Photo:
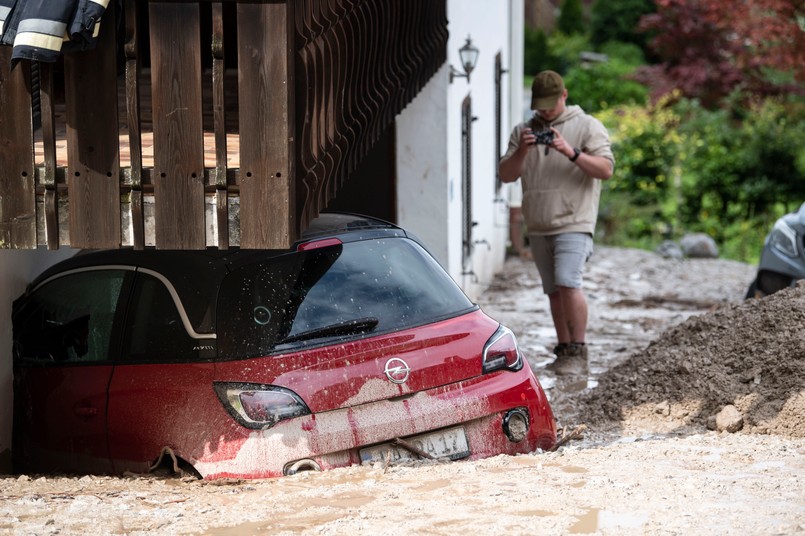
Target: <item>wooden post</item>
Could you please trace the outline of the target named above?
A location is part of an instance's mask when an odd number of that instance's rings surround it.
[[[30,62],[22,61],[12,71],[10,65],[12,50],[11,46],[0,46],[0,164],[0,237],[0,249],[31,249],[36,247],[35,172],[33,158],[33,121],[30,90]]]
[[[126,59],[125,76],[125,88],[127,111],[127,119],[130,153],[132,232],[133,249],[142,250],[145,244],[142,181],[142,151],[140,109],[140,94],[139,87],[140,69],[139,48],[137,38],[137,12],[135,0],[125,0],[125,19],[126,23],[125,34],[124,54]]]
[[[293,34],[291,30],[294,2],[263,4],[239,3],[237,8],[238,26],[240,154],[240,210],[241,248],[287,248],[297,237],[294,182],[294,126]]]
[[[225,61],[224,38],[223,7],[222,3],[213,3],[212,8],[212,73],[213,115],[216,162],[213,183],[216,194],[216,216],[218,248],[226,250],[229,246],[228,203],[227,166],[227,144],[225,98]]]
[[[173,3],[151,2],[149,6],[151,53],[152,96],[155,160],[153,179],[155,190],[155,225],[156,247],[162,249],[204,249],[206,245],[204,193],[204,168],[202,114],[200,22],[199,4],[195,3]]]
[[[79,248],[119,248],[121,244],[120,193],[120,164],[119,166],[116,49],[116,39],[114,7],[113,2],[101,24],[99,40],[96,47],[90,50],[65,54],[65,93],[67,109],[67,137],[68,157],[67,180],[69,196],[70,245]]]

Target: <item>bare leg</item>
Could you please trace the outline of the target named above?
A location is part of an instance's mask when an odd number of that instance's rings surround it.
[[[565,287],[560,286],[557,293],[561,304],[562,317],[567,331],[569,341],[576,342],[585,342],[586,332],[588,317],[588,308],[585,295],[581,289]]]
[[[557,339],[558,343],[567,343],[571,342],[571,335],[565,315],[564,310],[564,305],[560,291],[558,290],[548,295],[549,299],[552,317],[557,335]]]

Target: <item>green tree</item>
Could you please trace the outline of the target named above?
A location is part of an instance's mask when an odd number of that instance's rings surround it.
[[[559,66],[558,60],[551,52],[546,34],[541,30],[536,30],[526,27],[524,37],[524,73],[528,76],[534,76],[537,72],[548,69],[553,70],[558,70]]]
[[[569,103],[580,105],[587,113],[594,113],[617,105],[645,105],[648,100],[648,88],[630,77],[635,68],[616,57],[612,57],[607,62],[599,63],[588,66],[579,66],[569,70],[565,77],[565,82],[569,90]]]
[[[584,15],[581,0],[563,0],[557,26],[558,30],[563,33],[569,35],[585,33],[585,26]]]
[[[801,165],[805,148],[805,103],[789,102],[779,99],[770,98],[752,104],[744,119],[738,120],[732,112],[726,110],[706,111],[694,101],[683,101],[678,107],[687,119],[681,125],[680,130],[689,143],[691,150],[685,169],[683,218],[692,224],[706,219],[714,212],[719,215],[719,219],[728,224],[775,211],[778,204],[787,204],[787,210],[802,202],[805,182],[805,170]]]
[[[647,47],[647,33],[636,30],[640,19],[645,15],[652,13],[656,10],[654,0],[597,0],[593,5],[591,11],[591,41],[595,46],[600,46],[609,41],[616,41],[635,44],[645,52]]]

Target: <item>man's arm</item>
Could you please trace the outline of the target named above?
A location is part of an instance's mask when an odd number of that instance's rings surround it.
[[[613,171],[613,162],[604,156],[596,156],[580,152],[573,162],[583,170],[588,176],[604,180],[611,178]],[[575,150],[562,136],[557,129],[552,128],[555,135],[553,142],[550,146],[569,159],[575,157]]]
[[[499,175],[502,182],[507,183],[516,181],[522,174],[526,156],[530,147],[537,140],[531,129],[525,128],[520,133],[519,144],[515,152],[507,157],[505,156],[499,161]]]
[[[581,152],[574,163],[582,169],[588,176],[604,180],[608,180],[613,175],[613,166],[610,160],[604,157],[591,155]],[[570,158],[575,154],[571,148],[570,154],[562,153]]]

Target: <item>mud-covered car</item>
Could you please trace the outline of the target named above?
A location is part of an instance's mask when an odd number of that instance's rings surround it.
[[[765,240],[756,278],[750,285],[747,291],[746,298],[757,298],[765,296],[794,285],[800,280],[805,278],[805,202],[797,211],[787,214],[776,221],[771,231]]]
[[[554,417],[541,387],[519,350],[513,334],[474,305],[414,236],[389,223],[354,215],[326,214],[317,219],[290,250],[278,251],[105,251],[80,254],[53,267],[37,278],[13,305],[14,397],[13,462],[17,472],[142,473],[166,465],[207,478],[227,477],[260,478],[374,462],[388,463],[421,457],[472,459],[552,448],[556,440]]]

